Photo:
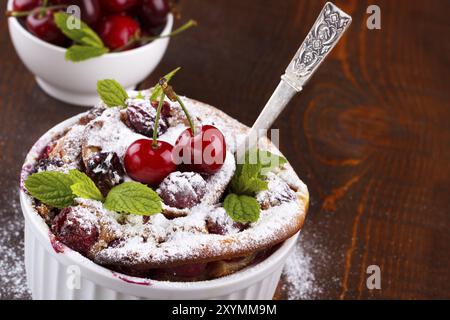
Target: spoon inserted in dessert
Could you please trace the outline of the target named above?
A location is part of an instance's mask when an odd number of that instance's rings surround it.
[[[243,143],[237,148],[237,157],[241,158],[246,151],[255,147],[258,141],[262,136],[266,135],[267,131],[295,94],[300,92],[305,85],[337,43],[349,26],[352,20],[350,16],[344,12],[331,2],[326,3],[316,21],[297,52],[289,64],[279,84],[268,101],[255,122],[252,127]]]

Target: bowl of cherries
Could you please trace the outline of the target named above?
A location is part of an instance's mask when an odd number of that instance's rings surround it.
[[[10,35],[16,51],[24,64],[35,75],[38,85],[50,96],[71,104],[86,106],[94,104],[97,100],[96,84],[99,79],[117,79],[128,89],[132,89],[155,69],[166,51],[170,38],[195,25],[195,21],[190,20],[177,29],[172,31],[174,16],[171,12],[174,7],[168,0],[9,0],[7,13]]]

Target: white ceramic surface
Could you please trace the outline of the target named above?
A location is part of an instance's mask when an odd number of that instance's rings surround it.
[[[97,102],[98,98],[96,87],[97,81],[103,79],[115,79],[127,89],[133,89],[137,84],[145,79],[157,66],[165,53],[169,42],[169,38],[158,39],[144,46],[128,51],[117,53],[109,53],[103,56],[76,63],[65,60],[65,49],[45,42],[34,36],[21,26],[16,18],[8,18],[9,32],[16,51],[25,66],[34,74],[39,85],[46,93],[55,98],[71,104],[86,106],[91,106]],[[161,34],[165,35],[171,32],[173,24],[173,17],[170,13],[166,25]],[[8,10],[12,7],[13,0],[8,0]]]
[[[31,199],[21,190],[20,195],[21,206],[25,220],[25,259],[27,280],[34,299],[240,299],[272,299],[281,274],[284,263],[291,252],[298,237],[298,233],[286,241],[269,257],[263,261],[229,276],[212,280],[187,283],[158,281],[137,278],[115,273],[93,262],[67,247],[63,246],[63,252],[59,253],[55,250],[51,240],[51,234],[47,226],[31,205]],[[77,115],[59,124],[43,135],[33,147],[27,157],[26,163],[30,162],[36,155],[51,139],[54,133],[60,132],[65,128],[76,122],[81,115]]]

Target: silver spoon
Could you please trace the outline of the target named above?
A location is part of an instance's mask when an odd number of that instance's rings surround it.
[[[239,146],[237,155],[239,159],[243,155],[245,150],[251,149],[256,145],[259,138],[264,135],[295,94],[300,92],[304,86],[325,59],[347,29],[352,21],[351,17],[332,3],[328,1],[323,8],[315,23],[287,68],[279,84],[268,101],[250,130],[245,141]]]

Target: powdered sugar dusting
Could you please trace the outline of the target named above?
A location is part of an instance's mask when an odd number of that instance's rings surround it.
[[[109,108],[102,113],[102,115],[89,124],[85,132],[86,139],[85,144],[87,146],[91,146],[100,147],[102,152],[115,152],[122,159],[129,145],[139,139],[147,139],[147,137],[134,132],[125,125],[120,119],[120,109],[116,108]]]
[[[224,134],[228,150],[225,163],[218,173],[205,178],[208,190],[201,204],[187,211],[185,216],[172,218],[159,214],[144,219],[140,216],[128,215],[117,215],[106,210],[100,202],[78,200],[85,208],[76,212],[81,220],[86,215],[85,223],[91,223],[95,211],[97,227],[101,230],[107,229],[103,243],[95,247],[90,257],[97,263],[118,266],[129,266],[135,264],[144,264],[148,267],[157,267],[168,263],[193,260],[206,257],[212,259],[247,254],[249,250],[257,250],[283,240],[283,235],[292,233],[293,226],[305,217],[305,203],[301,200],[307,197],[307,190],[292,193],[293,197],[288,199],[281,198],[277,193],[285,193],[289,188],[283,178],[271,183],[273,194],[268,195],[271,205],[261,211],[260,219],[243,231],[235,230],[229,221],[222,221],[217,210],[224,214],[223,206],[219,203],[235,169],[235,160],[231,150],[237,135],[245,133],[246,128],[236,121],[210,107],[183,97],[187,107],[198,125],[208,123],[216,125]],[[121,159],[127,147],[136,140],[145,137],[132,131],[121,121],[121,110],[117,108],[110,108],[88,123],[83,134],[83,147],[98,147],[104,152],[115,152]],[[225,223],[226,234],[209,234],[205,223],[210,218]],[[171,121],[171,127],[160,139],[173,140],[186,124]],[[283,169],[295,183],[298,178],[287,164]],[[117,240],[113,245],[109,245],[111,239]]]
[[[287,297],[289,300],[312,299],[323,291],[322,289],[317,283],[312,265],[312,258],[304,251],[304,242],[299,241],[294,248],[292,254],[288,257],[283,270],[283,275],[286,281],[284,289],[287,293]]]
[[[26,283],[26,277],[24,260],[23,239],[23,230],[24,226],[23,217],[20,210],[19,198],[17,188],[14,188],[13,194],[5,194],[2,198],[3,203],[9,203],[8,207],[0,212],[0,299],[29,299],[31,296]]]

